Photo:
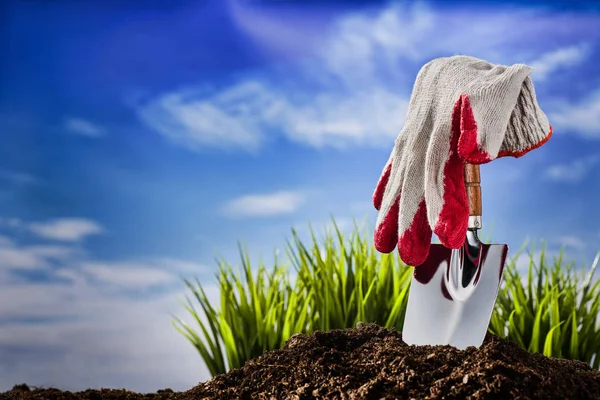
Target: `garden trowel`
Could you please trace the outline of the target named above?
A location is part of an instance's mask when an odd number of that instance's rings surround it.
[[[467,234],[464,245],[458,249],[449,249],[440,244],[432,244],[427,260],[421,265],[415,267],[410,289],[403,330],[403,339],[408,345],[451,345],[460,349],[472,346],[478,347],[482,344],[489,325],[497,296],[508,251],[508,246],[504,244],[487,245],[480,242],[477,232],[481,227],[481,194],[479,165],[467,164],[465,166],[465,182],[470,209]]]

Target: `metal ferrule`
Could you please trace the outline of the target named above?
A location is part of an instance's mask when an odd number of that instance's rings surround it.
[[[481,216],[469,216],[468,223],[468,229],[471,230],[477,230],[482,228],[482,223]]]

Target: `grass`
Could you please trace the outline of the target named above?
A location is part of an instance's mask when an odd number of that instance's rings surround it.
[[[336,225],[320,241],[311,229],[311,238],[305,244],[294,230],[287,246],[287,255],[297,277],[293,283],[288,268],[277,259],[269,272],[261,262],[254,276],[247,252],[240,246],[241,269],[236,274],[226,260],[218,260],[219,271],[216,275],[220,291],[220,306],[216,310],[209,302],[198,279],[185,281],[193,296],[182,303],[200,330],[195,330],[178,317],[173,320],[174,327],[190,341],[197,350],[213,376],[241,366],[249,359],[259,356],[263,351],[281,348],[292,334],[353,327],[359,322],[372,322],[401,331],[407,303],[412,269],[400,261],[396,254],[381,254],[374,249],[369,233],[356,227],[350,235],[343,235]],[[521,276],[515,264],[523,248],[507,264],[489,329],[492,333],[516,342],[525,349],[550,356],[581,360],[599,369],[600,329],[598,314],[600,303],[600,281],[593,283],[593,276],[600,257],[600,252],[588,273],[578,273],[573,264],[564,262],[562,253],[551,261],[546,258],[546,250],[543,246],[539,258],[534,259],[535,245],[529,254],[529,266],[526,276]],[[201,319],[200,308],[206,320]]]
[[[593,282],[593,277],[600,258],[600,252],[596,257],[589,271],[577,272],[574,264],[565,262],[561,253],[551,261],[547,260],[544,246],[537,260],[533,257],[535,247],[530,253],[528,270],[526,276],[522,276],[512,262],[506,270],[490,326],[490,332],[518,343],[522,348],[549,356],[580,360],[589,363],[595,368],[600,368],[600,357],[596,357],[600,348],[600,328],[598,321],[600,302],[600,280]]]

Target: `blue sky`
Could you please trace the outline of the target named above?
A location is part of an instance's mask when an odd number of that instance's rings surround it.
[[[462,53],[504,64],[523,62],[534,67],[533,79],[541,106],[556,131],[550,143],[520,159],[501,159],[482,167],[484,223],[493,224],[493,240],[518,248],[527,237],[546,240],[551,253],[563,246],[571,259],[589,264],[600,247],[600,214],[596,209],[600,192],[600,48],[600,13],[582,3],[525,3],[423,2],[412,5],[390,2],[256,2],[206,1],[194,2],[31,1],[6,3],[0,37],[0,132],[0,391],[22,382],[74,390],[100,386],[152,391],[164,387],[185,390],[210,376],[196,352],[170,325],[170,312],[186,317],[178,302],[185,294],[179,276],[199,276],[213,299],[218,295],[213,278],[217,253],[235,264],[238,240],[246,241],[253,259],[282,247],[293,225],[305,233],[308,220],[319,230],[327,225],[331,213],[345,230],[354,218],[374,224],[371,194],[403,122],[414,77],[423,64],[436,57]]]

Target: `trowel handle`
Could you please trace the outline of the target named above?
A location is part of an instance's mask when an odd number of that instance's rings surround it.
[[[469,205],[470,210],[469,227],[471,229],[477,229],[481,228],[482,203],[480,181],[481,183],[480,174],[480,166],[476,164],[465,163],[465,183]]]

